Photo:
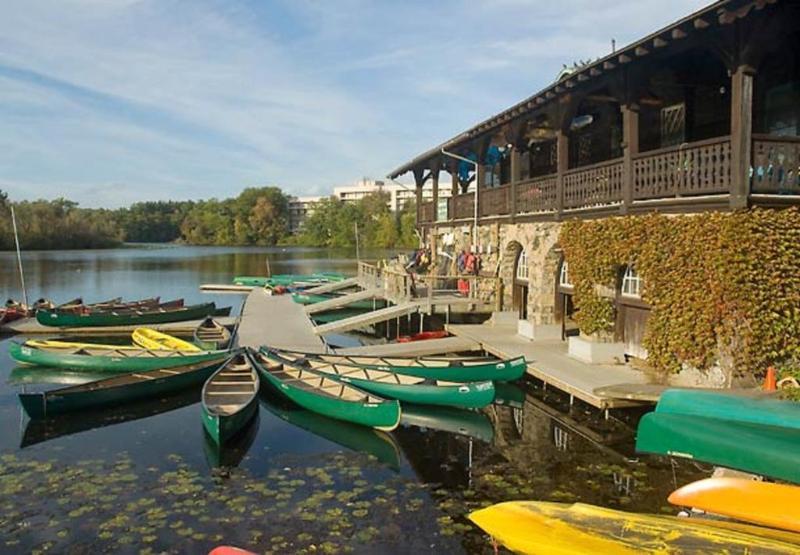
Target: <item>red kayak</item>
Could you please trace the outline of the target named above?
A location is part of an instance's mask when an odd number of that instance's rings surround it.
[[[444,330],[440,330],[438,331],[426,331],[410,335],[407,335],[398,337],[397,342],[401,343],[405,343],[425,340],[434,339],[439,339],[444,338],[449,336],[448,332]]]

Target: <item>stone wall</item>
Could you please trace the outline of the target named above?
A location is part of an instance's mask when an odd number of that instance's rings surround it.
[[[529,274],[528,319],[536,325],[555,324],[555,298],[557,274],[561,257],[557,245],[561,226],[560,222],[512,223],[502,223],[482,224],[478,229],[483,275],[499,275],[503,282],[503,310],[512,310],[513,281],[517,258],[521,248],[525,248],[528,256]],[[440,227],[429,235],[429,239],[436,245],[436,249],[456,256],[463,249],[469,249],[473,243],[471,225]]]

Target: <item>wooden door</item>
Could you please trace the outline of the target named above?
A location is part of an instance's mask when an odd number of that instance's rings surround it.
[[[635,357],[643,360],[647,358],[647,351],[643,344],[644,334],[647,321],[649,314],[649,309],[640,307],[630,306],[623,306],[623,335],[625,346],[625,352],[626,356]]]
[[[524,320],[527,318],[528,288],[527,284],[519,282],[514,282],[512,305],[514,310],[517,311],[519,319]]]

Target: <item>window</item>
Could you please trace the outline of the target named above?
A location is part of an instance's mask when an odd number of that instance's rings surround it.
[[[572,288],[573,284],[570,281],[569,275],[568,264],[566,261],[562,261],[559,279],[559,286],[563,288]]]
[[[641,297],[641,279],[633,266],[627,266],[622,280],[621,293],[624,296],[639,298]]]
[[[522,249],[519,254],[517,261],[516,274],[516,279],[518,280],[527,281],[529,276],[528,261],[526,250]]]

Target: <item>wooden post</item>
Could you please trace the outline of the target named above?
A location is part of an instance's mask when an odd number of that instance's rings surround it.
[[[748,203],[750,180],[752,141],[752,109],[754,69],[746,65],[739,65],[732,74],[731,107],[731,175],[730,208],[734,210],[746,208]]]
[[[515,220],[517,209],[517,184],[520,179],[521,167],[520,153],[517,146],[512,146],[510,157],[510,165],[511,179],[509,191],[510,197],[510,213],[512,224]]]
[[[436,222],[438,219],[438,209],[439,187],[439,170],[435,167],[432,172],[432,193],[433,213],[433,217],[432,222]]]
[[[416,187],[415,191],[416,195],[416,217],[417,227],[419,227],[421,220],[422,193],[422,189],[424,185],[423,169],[416,169],[413,171]]]
[[[477,193],[476,196],[476,205],[475,209],[479,220],[482,216],[481,212],[482,196],[482,192],[485,186],[486,168],[484,164],[482,158],[478,163],[477,167],[476,180]]]
[[[557,219],[561,219],[564,207],[564,175],[569,167],[569,141],[567,133],[565,129],[559,129],[556,133],[557,159],[557,182],[556,201]]]
[[[634,191],[634,174],[633,159],[639,152],[639,108],[635,103],[621,106],[623,121],[623,141],[624,149],[623,154],[624,158],[623,165],[623,202],[620,210],[622,214],[628,213],[633,203]]]

